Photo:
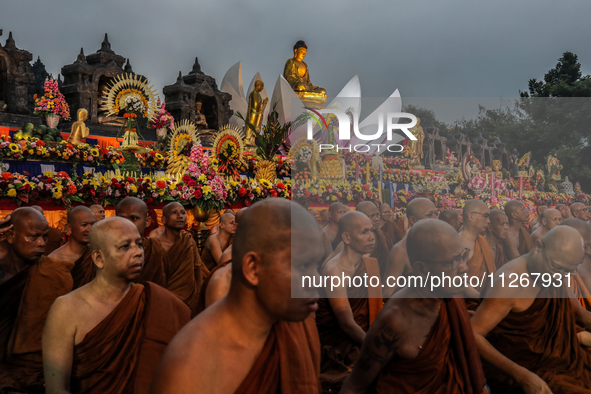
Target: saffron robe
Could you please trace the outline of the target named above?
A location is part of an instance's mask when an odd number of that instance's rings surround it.
[[[451,298],[444,300],[441,306],[439,317],[433,326],[418,356],[413,359],[394,358],[386,364],[375,382],[374,393],[382,394],[394,392],[404,394],[480,394],[484,392],[485,379],[471,326],[464,302],[462,298]]]
[[[476,240],[473,256],[468,260],[466,264],[468,268],[468,276],[475,276],[482,278],[483,273],[491,274],[495,272],[494,258],[490,247],[483,236],[479,235]]]
[[[498,242],[495,249],[495,267],[497,271],[501,267],[508,262],[508,259],[506,253],[505,253],[503,244],[500,242]]]
[[[73,282],[70,271],[75,264],[65,261],[52,259],[44,256],[36,263],[27,267],[0,286],[0,392],[8,388],[22,390],[34,393],[45,393],[44,385],[42,354],[42,334],[47,315],[52,304],[59,297],[66,294],[72,290]]]
[[[211,250],[208,243],[206,242],[202,252],[201,255],[201,259],[203,263],[210,271],[214,269],[217,265],[217,263],[214,258],[211,252]],[[232,243],[233,238],[231,236],[226,243],[226,244],[222,246],[222,252],[228,248]]]
[[[519,234],[519,242],[518,251],[520,255],[521,256],[528,253],[533,249],[534,244],[528,231],[524,227],[520,227]]]
[[[92,259],[91,254],[90,247],[87,247],[81,257],[74,263],[74,267],[72,268],[71,273],[73,280],[74,285],[73,289],[76,289],[85,285],[94,279],[95,275],[94,265]]]
[[[165,252],[159,243],[150,238],[144,238],[143,242],[144,256],[144,264],[140,276],[136,282],[140,283],[149,281],[166,288],[166,277],[164,271],[164,264]]]
[[[76,394],[106,393],[117,394],[130,393],[139,394],[148,393],[151,382],[158,363],[166,347],[173,337],[190,319],[190,310],[172,294],[159,286],[147,282],[143,284],[134,284],[123,299],[107,317],[85,335],[83,341],[74,347],[74,353],[71,382],[71,393]]]

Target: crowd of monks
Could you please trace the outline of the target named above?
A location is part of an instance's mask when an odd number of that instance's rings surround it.
[[[116,205],[116,216],[106,218],[102,206],[77,206],[68,211],[65,242],[60,231],[49,226],[40,206],[22,207],[0,220],[0,393],[149,393],[153,394],[226,393],[591,393],[591,213],[583,203],[538,208],[533,221],[528,208],[519,201],[507,201],[503,211],[489,208],[482,200],[468,200],[462,210],[438,210],[431,199],[418,197],[409,202],[404,216],[396,221],[389,205],[371,201],[360,202],[354,209],[337,202],[319,212],[285,199],[271,198],[236,211],[226,210],[200,250],[187,227],[186,209],[176,201],[163,207],[162,227],[147,234],[152,220],[144,201],[129,196]],[[409,285],[398,287],[387,278],[442,276],[487,278],[477,286],[444,284],[433,288]],[[302,287],[304,277],[378,277],[382,286]],[[511,276],[519,278],[517,286],[509,286]],[[552,280],[534,282],[536,274]]]

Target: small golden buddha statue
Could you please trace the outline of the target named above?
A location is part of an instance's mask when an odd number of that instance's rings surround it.
[[[202,106],[202,102],[201,101],[197,101],[195,105],[195,125],[196,123],[198,129],[206,129],[209,127],[208,126],[205,115],[204,116],[201,112]]]
[[[294,45],[294,57],[286,62],[284,69],[284,76],[292,88],[300,98],[311,99],[320,103],[324,103],[326,100],[326,90],[311,83],[309,77],[309,70],[307,64],[302,60],[305,58],[307,51],[307,46],[305,42],[301,40]]]
[[[89,134],[89,129],[84,123],[88,117],[88,112],[85,108],[80,108],[77,112],[77,121],[73,123],[71,128],[71,132],[68,138],[67,142],[75,146],[76,146],[82,143],[82,139],[87,138]]]
[[[417,124],[413,127],[410,130],[417,140],[409,140],[409,148],[413,154],[414,157],[410,165],[415,168],[422,168],[421,160],[424,156],[423,151],[423,144],[425,136],[423,129],[420,125],[420,118],[417,117]]]
[[[249,97],[246,121],[254,126],[255,130],[254,130],[245,123],[244,129],[245,141],[247,146],[256,146],[256,134],[260,134],[264,111],[268,102],[268,98],[262,99],[260,93],[264,87],[263,81],[257,80],[254,85],[254,89],[250,92]]]

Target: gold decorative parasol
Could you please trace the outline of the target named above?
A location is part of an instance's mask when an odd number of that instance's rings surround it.
[[[143,104],[145,109],[142,117],[150,118],[156,110],[156,98],[154,86],[150,85],[148,80],[136,74],[125,73],[117,76],[108,84],[107,91],[104,104],[102,105],[101,110],[105,111],[107,116],[118,115],[120,111],[125,110],[126,106],[125,99],[131,96],[138,98]]]
[[[188,120],[184,120],[179,122],[175,122],[175,126],[170,141],[168,156],[169,163],[166,173],[177,173],[184,172],[189,165],[190,159],[189,155],[184,154],[183,151],[186,145],[190,142],[194,144],[199,142],[195,124]]]

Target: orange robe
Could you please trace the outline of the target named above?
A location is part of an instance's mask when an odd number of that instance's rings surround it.
[[[234,394],[254,394],[269,393],[298,394],[302,393],[319,394],[321,391],[319,379],[320,369],[320,345],[317,332],[312,315],[303,322],[289,322],[281,321],[275,324],[269,334],[261,353],[248,374]]]
[[[495,273],[495,266],[493,254],[485,238],[481,235],[479,235],[476,240],[473,256],[467,262],[468,271],[467,275],[470,277],[475,276],[482,278],[484,273]]]
[[[439,317],[433,326],[418,356],[413,359],[393,358],[383,369],[377,379],[374,392],[379,394],[396,392],[402,394],[480,394],[484,392],[485,378],[464,302],[462,298],[451,298],[444,301],[441,307]]]
[[[50,254],[61,246],[63,240],[63,236],[60,230],[52,227],[50,227],[48,237],[45,248],[44,255],[48,256]]]
[[[176,333],[190,320],[190,310],[167,290],[148,282],[144,284],[134,284],[124,298],[110,314],[87,334],[81,343],[75,346],[71,382],[71,393],[100,394],[106,393],[117,394],[130,393],[139,394],[148,393],[154,372],[163,352]]]
[[[144,238],[143,242],[144,254],[144,264],[140,276],[136,282],[139,283],[149,281],[166,288],[167,283],[164,271],[164,260],[165,252],[158,242],[154,242],[154,239],[148,238]]]
[[[548,385],[553,393],[570,394],[589,393],[591,389],[591,353],[580,346],[576,335],[578,331],[575,320],[575,313],[564,288],[551,287],[543,289],[528,309],[519,313],[511,312],[486,336],[490,343],[505,356],[516,363],[541,377]],[[506,393],[522,393],[521,388],[494,368],[490,368],[484,364],[487,381],[493,392]]]
[[[214,258],[211,252],[211,250],[208,243],[206,242],[204,246],[203,250],[201,254],[201,259],[203,263],[210,271],[214,269],[217,265],[217,263]],[[233,238],[231,236],[230,238],[227,242],[222,248],[222,252],[228,248],[232,243]]]
[[[204,278],[203,284],[200,290],[196,308],[195,309],[195,315],[200,313],[206,308],[205,303],[206,294],[207,288],[211,279],[213,275],[217,270],[223,268],[232,261],[230,260],[216,267],[210,272],[208,276]]]
[[[198,249],[192,237],[189,233],[181,232],[180,236],[166,253],[164,260],[164,268],[167,284],[166,288],[171,292],[177,296],[193,311],[196,305],[198,295],[203,282],[203,277],[201,274],[201,261],[198,257]],[[155,237],[154,241],[160,243],[159,239]]]
[[[76,289],[80,287],[85,285],[94,279],[95,275],[94,264],[92,260],[91,254],[90,247],[87,247],[85,251],[81,257],[75,262],[74,266],[71,271],[72,276],[74,285],[73,289]]]
[[[528,253],[533,249],[534,244],[529,233],[526,228],[522,227],[520,227],[519,234],[519,242],[518,251],[520,255],[521,256]]]
[[[495,258],[494,260],[495,264],[495,268],[498,269],[508,262],[508,259],[506,254],[504,250],[503,244],[500,242],[498,242],[495,249]]]
[[[69,262],[42,257],[38,262],[26,268],[0,286],[0,392],[4,392],[7,388],[24,390],[28,392],[44,392],[43,367],[41,349],[41,343],[43,328],[50,308],[57,297],[64,295],[72,290],[73,283],[70,271],[74,264]]]
[[[330,388],[338,392],[351,367],[359,353],[359,347],[341,328],[327,298],[319,298],[318,309],[316,313],[316,322],[322,348],[321,375],[321,380],[325,391]],[[376,288],[362,286],[358,287],[353,286],[347,289],[347,295],[355,321],[366,333],[384,305],[380,287]],[[363,258],[364,263],[357,266],[354,276],[362,277],[367,273],[369,282],[369,277],[379,275],[379,267],[375,258]]]
[[[389,239],[391,243],[391,245],[395,245],[398,242],[403,239],[403,237],[396,223],[393,221],[388,220],[380,229],[386,234]]]
[[[580,275],[576,275],[576,271],[573,273],[571,273],[569,284],[573,292],[578,299],[581,304],[586,310],[591,311],[591,294],[587,288]]]

